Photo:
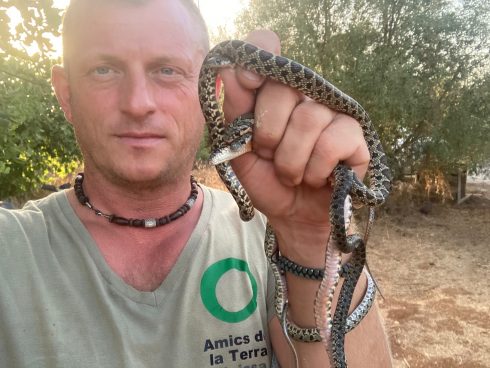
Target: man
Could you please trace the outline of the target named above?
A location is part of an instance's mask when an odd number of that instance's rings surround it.
[[[235,202],[226,194],[201,187],[191,190],[189,176],[204,124],[198,100],[197,85],[200,66],[208,49],[205,27],[191,0],[73,0],[64,21],[64,66],[53,67],[52,79],[55,92],[68,121],[73,125],[85,161],[83,182],[78,182],[78,189],[59,193],[27,206],[23,211],[0,212],[0,355],[1,367],[269,367],[273,352],[282,367],[292,367],[291,351],[272,311],[273,285],[263,253],[264,217],[258,215],[249,223],[240,222]],[[357,122],[309,100],[297,92],[244,71],[223,70],[222,77],[226,87],[225,110],[228,120],[253,109],[260,120],[254,134],[254,151],[234,160],[234,168],[257,208],[266,216],[275,229],[282,254],[306,267],[322,267],[329,233],[328,210],[331,189],[326,182],[334,166],[342,160],[363,176],[370,158]],[[388,349],[375,307],[361,324],[347,338],[347,356],[352,367],[390,367]],[[313,305],[318,282],[287,274],[289,309],[288,318],[300,326],[314,326]],[[328,359],[323,343],[294,342],[302,367],[329,367]],[[254,32],[248,41],[278,53],[279,41],[271,32]],[[118,225],[113,219],[162,219],[164,225],[152,228]],[[354,303],[359,302],[365,285],[359,285]],[[186,210],[171,218],[164,216],[176,212],[186,202]]]

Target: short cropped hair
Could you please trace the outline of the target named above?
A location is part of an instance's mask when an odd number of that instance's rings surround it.
[[[197,22],[198,27],[201,34],[201,41],[205,51],[209,51],[209,36],[207,26],[203,17],[199,9],[193,0],[178,0],[185,8],[193,20]],[[71,0],[65,11],[63,18],[62,25],[63,58],[63,61],[66,67],[67,56],[66,51],[67,50],[73,21],[72,20],[75,16],[75,9],[77,4],[88,0]],[[109,1],[130,4],[144,4],[155,0],[97,0],[98,2]]]

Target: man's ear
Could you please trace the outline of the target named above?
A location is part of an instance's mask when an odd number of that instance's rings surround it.
[[[51,75],[51,81],[58,101],[61,107],[64,112],[65,117],[71,124],[72,122],[71,96],[69,85],[68,77],[65,68],[59,65],[52,66]]]

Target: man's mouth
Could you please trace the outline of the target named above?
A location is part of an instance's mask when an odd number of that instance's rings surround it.
[[[161,134],[153,133],[147,132],[149,133],[135,132],[130,132],[128,133],[117,134],[117,137],[125,144],[135,147],[150,147],[160,143],[165,137]]]

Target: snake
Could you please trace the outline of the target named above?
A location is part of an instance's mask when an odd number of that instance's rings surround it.
[[[264,249],[275,279],[275,308],[295,357],[295,365],[298,366],[298,359],[289,335],[301,340],[323,341],[333,368],[347,368],[344,349],[344,335],[354,328],[367,313],[374,297],[373,287],[369,277],[366,295],[356,310],[348,317],[348,312],[354,290],[366,263],[366,248],[367,234],[372,226],[374,216],[369,216],[365,238],[355,234],[348,234],[347,229],[350,219],[348,213],[354,207],[368,206],[371,214],[373,208],[382,205],[386,200],[391,189],[391,174],[381,142],[366,111],[358,102],[311,69],[283,56],[276,55],[241,40],[230,40],[219,43],[205,57],[199,75],[198,88],[199,98],[211,143],[210,161],[238,205],[240,218],[246,222],[254,217],[255,209],[250,198],[231,167],[230,160],[253,150],[252,142],[255,119],[252,113],[242,115],[227,125],[220,103],[216,80],[222,68],[240,67],[296,89],[313,100],[339,112],[349,115],[359,123],[370,154],[370,159],[367,172],[369,186],[355,175],[352,169],[341,162],[333,170],[333,191],[329,212],[331,231],[326,252],[323,276],[314,302],[315,327],[306,329],[297,327],[287,321],[287,288],[285,277],[277,267],[275,260],[278,250],[274,229],[267,223],[264,244]],[[341,275],[345,278],[340,291],[338,303],[332,318],[332,303],[334,293]],[[352,253],[347,265],[341,265],[341,253]]]

